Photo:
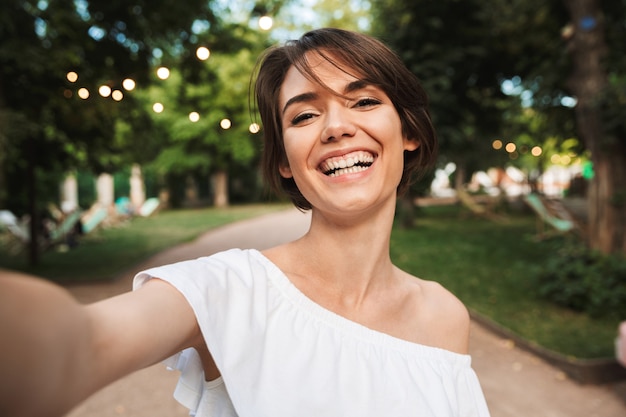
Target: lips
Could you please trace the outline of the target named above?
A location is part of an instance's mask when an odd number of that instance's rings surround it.
[[[365,151],[357,151],[359,152],[354,152],[338,157],[329,158],[320,164],[320,169],[325,175],[333,177],[363,171],[369,168],[373,163],[375,158],[373,154]]]

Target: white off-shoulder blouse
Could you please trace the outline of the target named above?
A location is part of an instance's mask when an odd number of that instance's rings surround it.
[[[478,379],[471,366],[470,356],[405,341],[368,328],[336,314],[315,303],[296,288],[279,268],[257,250],[233,249],[210,256],[150,269],[135,276],[134,289],[154,277],[168,281],[185,296],[194,311],[201,330],[221,375],[216,381],[205,381],[201,363],[195,350],[188,349],[165,361],[170,368],[179,370],[181,374],[174,396],[195,415],[201,417],[349,417],[405,417],[490,416]]]

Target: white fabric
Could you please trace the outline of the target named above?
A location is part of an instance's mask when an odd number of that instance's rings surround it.
[[[259,417],[342,417],[351,416],[488,417],[489,413],[469,356],[409,342],[375,331],[344,318],[316,304],[297,289],[279,269],[258,251],[234,249],[211,256],[150,269],[136,275],[134,285],[136,289],[153,276],[171,282],[187,299],[195,313],[203,335],[222,376],[217,381],[205,382],[199,359],[194,350],[187,350],[168,361],[169,366],[182,372],[175,396],[198,417],[220,416]]]

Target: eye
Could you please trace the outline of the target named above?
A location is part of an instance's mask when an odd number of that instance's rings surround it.
[[[375,106],[381,104],[381,101],[377,99],[369,97],[360,99],[355,103],[354,107],[359,107],[363,108]]]
[[[307,120],[311,119],[316,115],[312,113],[302,113],[294,117],[291,121],[291,125],[296,125],[301,123]]]

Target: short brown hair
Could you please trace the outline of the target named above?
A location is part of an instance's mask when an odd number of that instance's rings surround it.
[[[364,34],[333,28],[326,28],[307,32],[300,39],[288,41],[282,46],[270,48],[260,57],[254,90],[256,103],[262,122],[264,134],[264,145],[262,159],[262,169],[265,180],[273,191],[286,193],[297,208],[308,210],[312,206],[300,192],[292,178],[283,178],[278,169],[286,162],[279,105],[280,90],[288,70],[294,66],[305,76],[323,85],[313,72],[304,55],[312,50],[343,71],[353,70],[357,72],[360,79],[383,90],[394,105],[401,121],[402,131],[406,138],[418,141],[421,145],[414,151],[405,151],[403,176],[398,186],[398,193],[406,192],[414,173],[421,174],[434,165],[437,152],[437,139],[428,109],[428,98],[417,77],[410,72],[398,56],[381,42]]]

